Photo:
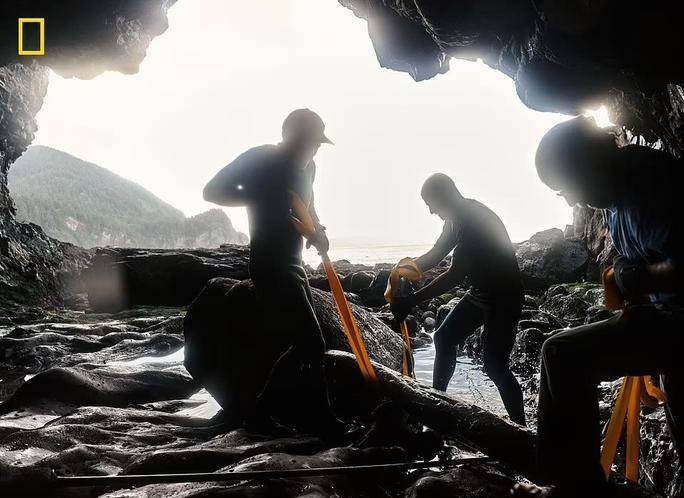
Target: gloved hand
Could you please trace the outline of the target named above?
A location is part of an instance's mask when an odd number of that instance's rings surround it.
[[[642,293],[639,286],[641,275],[641,267],[629,259],[623,256],[618,256],[613,260],[613,265],[615,282],[621,294],[626,301],[632,301],[639,298]]]
[[[319,254],[324,254],[328,252],[330,244],[324,229],[319,227],[312,236],[307,239],[306,246],[307,249],[313,246],[316,248]]]
[[[417,300],[414,293],[407,296],[398,296],[394,297],[392,304],[390,305],[390,309],[393,314],[395,318],[399,323],[403,322],[406,318],[411,312],[413,307],[417,304]]]

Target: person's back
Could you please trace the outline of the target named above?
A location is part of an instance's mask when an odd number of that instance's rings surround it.
[[[315,164],[312,160],[304,169],[294,167],[290,157],[282,148],[274,145],[263,145],[251,149],[242,154],[226,168],[242,169],[249,186],[243,184],[243,188],[251,188],[254,193],[253,199],[247,205],[250,236],[250,268],[251,272],[274,271],[289,264],[300,264],[303,245],[302,237],[297,231],[291,221],[292,192],[296,194],[308,205],[312,197],[315,172]]]
[[[464,265],[463,271],[476,294],[489,299],[504,299],[519,295],[522,291],[521,277],[514,250],[507,231],[501,219],[488,207],[476,200],[464,199],[461,205],[458,220],[454,222],[455,236],[454,244],[458,247],[458,265]]]

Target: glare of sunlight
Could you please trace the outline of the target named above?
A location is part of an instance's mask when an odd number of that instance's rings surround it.
[[[598,127],[604,128],[616,125],[611,121],[608,112],[608,110],[605,105],[601,105],[598,109],[585,111],[584,116],[593,117]]]

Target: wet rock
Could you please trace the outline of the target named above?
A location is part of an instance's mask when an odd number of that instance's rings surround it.
[[[433,343],[433,337],[429,334],[424,332],[420,332],[411,341],[413,350],[427,347]]]
[[[542,345],[548,335],[543,333],[540,329],[534,328],[529,328],[517,334],[510,361],[513,372],[524,377],[530,377],[536,374],[539,370],[541,351]]]
[[[575,282],[580,281],[584,278],[588,262],[588,252],[583,241],[574,238],[566,239],[560,229],[552,229],[534,234],[530,239],[517,245],[516,254],[523,279],[523,283],[526,289],[544,289],[555,283]]]
[[[423,431],[423,426],[416,419],[412,420],[408,413],[396,402],[384,401],[373,410],[373,422],[367,433],[359,440],[355,442],[354,446],[359,448],[399,446],[406,450],[409,456],[413,459],[420,458],[428,461],[434,458],[444,445],[444,440],[439,434],[432,430]]]
[[[25,383],[7,400],[0,405],[0,414],[21,408],[41,406],[47,404],[55,406],[109,406],[118,407],[161,400],[187,398],[200,388],[187,373],[177,368],[152,369],[141,367],[106,367],[88,368],[80,366],[68,368],[52,368],[31,378]]]
[[[185,364],[189,372],[211,393],[230,416],[240,419],[253,403],[256,396],[263,386],[273,364],[289,345],[280,334],[260,319],[269,310],[261,310],[255,296],[254,289],[249,280],[237,283],[229,279],[213,279],[205,288],[189,308],[185,320]],[[396,370],[401,368],[402,350],[401,337],[370,313],[362,308],[352,305],[353,312],[363,336],[371,359]],[[312,289],[316,311],[328,348],[349,351],[336,306],[330,294],[316,289]]]
[[[240,279],[248,278],[249,248],[245,246],[227,245],[215,250],[203,249],[186,250],[120,249],[98,249],[90,265],[82,274],[91,307],[94,311],[105,312],[115,312],[134,305],[180,306],[189,305],[210,279],[217,277]]]
[[[376,275],[371,271],[359,271],[348,274],[344,277],[341,282],[344,290],[350,292],[358,293],[360,291],[368,289],[371,285]]]
[[[4,335],[0,327],[0,386],[13,379],[21,379],[28,374],[34,374],[55,366],[75,366],[80,364],[103,365],[108,362],[125,360],[132,357],[153,356],[164,356],[183,348],[182,329],[183,311],[176,309],[151,309],[139,308],[116,315],[105,316],[70,313],[42,316],[47,322],[6,328]],[[0,399],[5,399],[11,392],[5,391]]]
[[[274,439],[267,436],[251,434],[242,429],[238,429],[225,434],[221,434],[191,447],[162,449],[145,451],[130,460],[122,471],[123,474],[144,474],[178,472],[210,472],[239,462],[255,455],[272,453],[309,454],[315,453],[324,449],[323,443],[317,438],[300,436],[289,438],[278,438]]]
[[[605,309],[603,305],[603,289],[595,284],[582,283],[578,284],[563,284],[550,287],[546,293],[542,296],[540,308],[558,319],[566,326],[575,326],[595,320],[597,314],[610,316],[610,313],[600,313]]]
[[[426,472],[406,490],[403,496],[407,498],[450,498],[455,496],[473,498],[508,497],[511,488],[515,481],[509,477],[496,470],[482,466],[460,468],[444,472]]]
[[[391,270],[380,270],[375,275],[369,286],[365,289],[360,289],[356,292],[361,298],[366,306],[373,307],[377,307],[385,305],[386,303],[384,295]]]
[[[309,477],[298,479],[273,479],[269,480],[228,482],[220,484],[214,482],[202,483],[158,485],[150,485],[130,490],[115,491],[104,494],[102,498],[150,498],[162,496],[272,496],[292,497],[307,496],[388,496],[388,490],[393,488],[397,479],[401,474],[383,474],[347,476],[343,474],[319,477]],[[342,448],[331,448],[312,455],[291,454],[279,452],[265,453],[246,458],[237,463],[218,469],[219,472],[261,471],[280,469],[290,469],[397,462],[406,461],[406,454],[400,448],[374,448],[370,449]]]
[[[667,427],[664,408],[660,408],[649,414],[642,414],[641,420],[640,455],[641,482],[657,489],[665,490],[670,487],[666,496],[682,496],[674,488],[681,485],[678,481],[678,468],[680,464],[675,450],[676,446],[671,434]]]

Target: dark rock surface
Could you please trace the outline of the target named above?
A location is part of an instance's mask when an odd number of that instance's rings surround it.
[[[133,305],[159,305],[182,306],[189,305],[210,279],[217,277],[226,277],[240,280],[248,278],[249,248],[245,246],[227,245],[215,250],[205,249],[183,250],[105,248],[96,250],[90,265],[81,275],[87,291],[90,305],[94,310],[108,312],[117,311]]]
[[[584,242],[578,239],[566,239],[561,229],[550,229],[535,234],[528,240],[517,245],[516,254],[523,279],[523,283],[526,289],[538,290],[543,289],[554,283],[563,283],[580,281],[585,277],[589,256]]]
[[[138,307],[114,315],[64,311],[7,313],[8,322],[0,331],[0,350],[4,359],[0,382],[0,471],[6,476],[45,476],[47,467],[62,475],[99,475],[121,473],[172,472],[291,468],[308,465],[398,461],[408,459],[412,443],[395,435],[394,439],[402,448],[390,448],[379,432],[357,443],[367,449],[340,448],[310,437],[282,438],[250,434],[210,419],[216,408],[212,409],[207,394],[181,365],[183,311],[176,308]],[[534,477],[533,435],[483,410],[404,379],[378,363],[379,387],[370,393],[351,354],[333,351],[327,355],[326,370],[333,380],[331,388],[334,402],[348,416],[358,416],[365,425],[377,396],[391,400],[395,407],[450,441],[452,457],[471,455],[458,441],[475,445],[526,476]],[[368,479],[354,479],[342,476],[316,479],[226,483],[150,485],[130,490],[86,489],[83,496],[156,497],[176,493],[180,496],[232,495],[237,496],[300,496],[304,491],[322,496],[443,496],[456,490],[464,497],[504,496],[514,476],[504,468],[481,465],[443,472],[429,471]],[[526,321],[540,324],[539,328],[528,327],[520,333],[511,362],[524,387],[530,422],[534,418],[540,342],[559,326],[579,322],[583,308],[586,321],[602,302],[600,287],[589,284],[565,284],[550,288],[544,295],[526,297]],[[198,309],[188,314],[188,322],[197,324],[198,315],[213,319],[216,335],[223,334],[227,350],[243,354],[234,371],[241,383],[249,378],[248,363],[256,359],[244,349],[255,343],[254,318],[259,316],[249,283],[217,278],[213,303],[205,300],[214,315]],[[664,428],[662,409],[644,417],[642,463],[647,482],[661,490],[673,485],[672,439]],[[373,357],[398,369],[399,337],[371,312],[354,307]],[[330,343],[344,340],[330,294],[313,289],[318,312]],[[616,387],[603,386],[602,417],[607,420]],[[441,298],[428,305],[433,309],[447,298]],[[190,337],[186,344],[190,351],[196,346]],[[49,496],[73,496],[67,491]]]
[[[273,364],[290,345],[263,318],[270,312],[259,307],[251,281],[236,282],[222,277],[210,281],[188,310],[184,323],[186,348],[185,365],[189,372],[209,390],[225,411],[239,419],[244,411],[249,409],[263,386]],[[369,312],[352,304],[352,309],[372,360],[396,370],[401,370],[402,349],[400,337]],[[334,301],[331,294],[312,288],[316,313],[328,348],[346,351],[350,351]]]
[[[409,455],[404,447],[391,446],[404,441],[395,435],[392,445],[382,444],[382,438],[364,439],[363,448],[332,446],[312,437],[281,438],[250,434],[241,429],[232,431],[210,418],[213,413],[206,390],[196,394],[199,388],[182,366],[180,354],[166,359],[152,358],[172,351],[145,346],[150,338],[166,336],[180,338],[182,313],[179,309],[137,308],[116,314],[85,314],[81,312],[50,312],[21,325],[11,325],[0,330],[4,357],[14,365],[0,372],[0,386],[14,386],[2,396],[5,401],[0,406],[0,473],[4,479],[21,478],[31,480],[18,489],[1,488],[6,496],[20,496],[29,490],[33,496],[76,496],[73,490],[30,489],[46,480],[52,471],[61,476],[264,469],[406,461]],[[367,477],[333,476],[315,479],[254,481],[227,483],[152,485],[121,491],[92,488],[79,489],[78,496],[121,496],[134,497],[227,495],[232,496],[300,496],[309,492],[324,496],[411,496],[432,483],[415,480],[428,478],[449,482],[449,475],[462,475],[462,496],[482,496],[480,487],[505,491],[512,477],[486,465],[460,471],[386,475],[377,474]],[[405,409],[431,427],[478,439],[486,446],[501,438],[529,443],[531,435],[478,408],[405,381],[378,363],[380,393],[397,403],[391,413]],[[330,354],[326,368],[336,381],[334,392],[357,413],[368,408],[358,402],[360,392],[366,389],[353,357],[347,353]],[[366,312],[355,310],[366,331],[370,322],[381,329],[384,343],[376,342],[371,348],[386,347],[394,334]],[[332,318],[324,311],[332,307],[329,296],[314,290],[324,324]],[[25,353],[45,345],[42,364]],[[451,447],[452,456],[471,456],[466,450]],[[25,380],[25,373],[37,374]]]

